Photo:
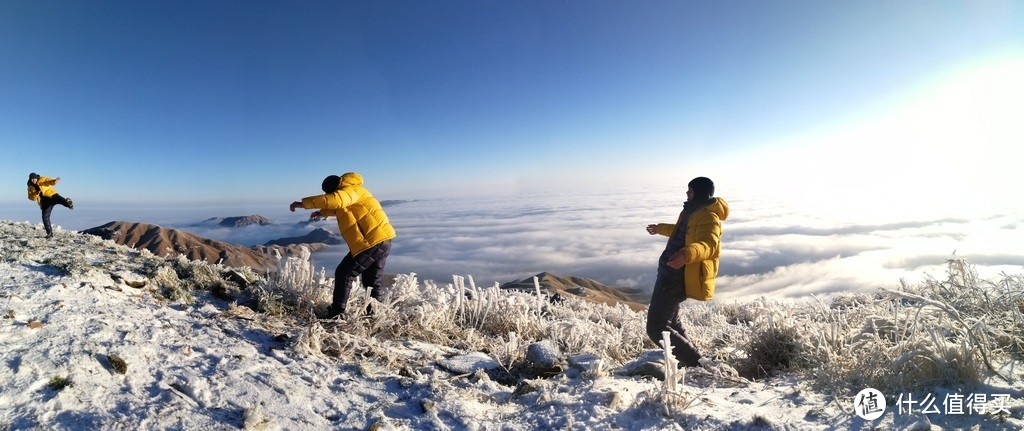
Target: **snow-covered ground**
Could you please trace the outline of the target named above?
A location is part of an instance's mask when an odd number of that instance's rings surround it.
[[[338,358],[303,347],[310,330],[326,330],[289,316],[273,316],[222,300],[204,291],[194,291],[195,301],[185,305],[167,300],[151,278],[165,260],[75,232],[58,231],[52,240],[44,239],[39,224],[0,222],[0,429],[379,429],[526,430],[549,429],[869,429],[893,427],[927,429],[931,422],[942,428],[1019,429],[1023,426],[1020,369],[1012,368],[1013,382],[993,381],[982,389],[990,394],[1009,394],[1006,415],[941,415],[899,414],[892,409],[871,422],[853,415],[852,400],[821,395],[799,373],[754,381],[720,377],[703,370],[688,371],[677,392],[685,400],[668,413],[663,383],[656,378],[620,376],[624,364],[613,364],[605,371],[582,355],[570,359],[564,373],[504,385],[483,370],[497,366],[491,355],[417,340],[377,340],[395,360]]]

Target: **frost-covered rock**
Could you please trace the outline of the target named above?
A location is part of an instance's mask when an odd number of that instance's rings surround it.
[[[130,271],[122,270],[110,272],[111,277],[116,281],[119,281],[130,287],[137,288],[141,288],[145,287],[148,281],[148,278]]]
[[[660,380],[665,378],[664,365],[664,351],[660,350],[646,350],[640,354],[637,358],[623,365],[614,372],[618,375],[636,377],[652,377]]]
[[[570,356],[568,359],[569,366],[582,372],[594,374],[599,373],[604,365],[604,361],[597,355],[593,354],[581,354],[579,355]]]
[[[527,347],[525,361],[528,366],[535,369],[541,369],[545,370],[555,368],[563,362],[561,353],[557,346],[549,340],[544,340],[539,342],[531,344]]]
[[[474,352],[466,354],[438,360],[438,364],[446,370],[455,374],[471,374],[480,370],[487,371],[496,369],[502,366],[491,357],[481,352]]]

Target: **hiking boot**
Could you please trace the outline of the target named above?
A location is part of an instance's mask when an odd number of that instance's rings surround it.
[[[327,320],[344,319],[345,315],[345,310],[338,311],[334,311],[332,308],[328,308],[322,311],[315,312],[316,317],[321,320]]]
[[[66,199],[68,206],[68,207],[70,210],[74,210],[74,204],[72,200],[70,199]]]

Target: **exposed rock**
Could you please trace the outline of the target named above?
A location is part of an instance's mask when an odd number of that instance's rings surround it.
[[[269,241],[263,245],[268,246],[288,246],[298,244],[315,244],[319,243],[326,244],[338,244],[342,242],[337,235],[323,228],[317,228],[303,236],[282,238]]]
[[[664,380],[665,376],[664,365],[664,350],[647,350],[643,352],[635,359],[625,364],[614,372],[616,374],[624,376],[641,377],[651,377],[660,380]]]
[[[148,279],[144,276],[128,271],[116,271],[109,274],[114,281],[122,282],[132,288],[141,288],[146,286]]]
[[[473,352],[467,354],[456,356],[449,358],[439,359],[438,364],[444,369],[455,374],[471,374],[480,370],[484,371],[496,369],[502,366],[488,355],[481,352]]]
[[[210,263],[220,263],[227,266],[238,267],[250,267],[255,271],[263,274],[276,267],[276,263],[270,257],[246,247],[209,239],[184,231],[150,224],[121,221],[114,221],[81,232],[101,237],[139,250],[146,249],[158,256],[171,257],[180,254],[191,260],[201,260]]]
[[[120,374],[126,374],[127,368],[127,364],[125,360],[118,356],[113,354],[105,355],[108,365],[115,371]]]
[[[598,355],[592,354],[580,354],[569,357],[568,361],[570,367],[574,368],[580,371],[594,374],[599,373],[603,365],[602,360]]]
[[[226,278],[228,280],[238,285],[243,288],[247,288],[251,281],[238,271],[234,270],[230,270],[223,274]]]
[[[550,369],[558,367],[562,363],[561,353],[558,348],[548,339],[528,345],[525,360],[527,365],[533,368],[545,369]]]
[[[543,291],[548,295],[554,298],[559,298],[573,296],[581,298],[588,301],[613,305],[621,303],[636,311],[646,309],[645,303],[650,299],[644,293],[637,289],[619,288],[605,285],[592,279],[580,277],[559,276],[544,271],[536,276]],[[502,285],[502,289],[513,289],[532,293],[536,290],[532,276],[522,280],[515,281]]]

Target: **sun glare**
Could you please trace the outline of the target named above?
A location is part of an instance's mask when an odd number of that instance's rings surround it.
[[[1024,57],[1007,57],[971,64],[933,78],[844,121],[779,140],[770,153],[750,154],[735,171],[745,175],[747,181],[769,191],[778,192],[826,214],[845,217],[874,217],[953,216],[979,212],[979,205],[989,206],[990,210],[1024,212],[1024,201],[1008,198],[1011,185],[1024,183],[1024,171],[1018,167],[1024,141],[1024,123],[1017,118],[1024,108]],[[975,200],[970,208],[962,203],[968,199]]]

